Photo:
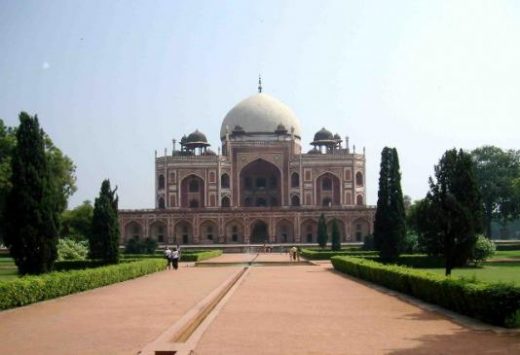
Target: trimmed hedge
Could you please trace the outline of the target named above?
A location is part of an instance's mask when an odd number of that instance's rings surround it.
[[[124,281],[165,269],[164,261],[159,259],[150,259],[82,270],[78,270],[61,272],[54,272],[38,276],[25,276],[15,280],[5,281],[0,281],[0,310],[21,306],[66,295],[116,283]]]
[[[427,302],[436,304],[459,313],[493,324],[513,328],[520,327],[520,287],[512,284],[496,283],[490,283],[454,278],[446,278],[445,276],[396,265],[385,265],[372,260],[350,257],[333,257],[331,261],[335,269],[342,272],[418,298]]]
[[[181,250],[181,257],[180,261],[187,262],[200,261],[208,259],[219,256],[223,253],[222,250]],[[144,258],[164,259],[165,257],[163,252],[159,253],[153,254],[122,254],[123,257],[122,260],[126,260],[130,258],[135,259],[146,259]]]
[[[337,251],[326,250],[322,250],[302,249],[301,252],[301,256],[309,260],[327,260],[334,256],[355,256],[360,257],[377,256],[379,252],[375,251],[366,251],[348,250],[350,249]]]
[[[183,250],[181,253],[181,261],[191,261],[189,262],[196,261],[194,262],[199,261],[205,260],[216,257],[222,255],[222,250],[209,250],[207,251],[199,251],[192,253],[185,253]]]

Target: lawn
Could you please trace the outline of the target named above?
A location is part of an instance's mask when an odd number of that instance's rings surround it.
[[[520,250],[500,250],[498,251],[497,251],[491,260],[494,259],[518,259],[520,262]]]
[[[17,268],[12,258],[6,257],[0,257],[0,281],[5,280],[10,280],[14,279],[18,277],[17,270]]]
[[[520,286],[520,255],[516,257],[519,258],[519,262],[488,262],[477,268],[473,267],[461,268],[452,270],[452,276],[472,279],[474,278],[481,281],[490,282],[512,282]],[[421,270],[444,274],[444,269],[438,268],[430,269],[422,269]]]

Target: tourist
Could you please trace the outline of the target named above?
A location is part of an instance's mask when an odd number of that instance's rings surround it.
[[[171,257],[172,253],[171,249],[168,246],[165,250],[164,254],[167,261],[167,269],[171,269],[172,265]]]
[[[179,253],[179,252],[176,247],[174,247],[172,252],[171,253],[171,261],[174,269],[176,270],[178,269]]]
[[[299,245],[296,249],[296,256],[297,262],[300,262],[300,253],[301,251]]]
[[[290,253],[291,255],[291,259],[292,261],[296,261],[297,254],[297,250],[295,246],[294,245],[291,249]]]

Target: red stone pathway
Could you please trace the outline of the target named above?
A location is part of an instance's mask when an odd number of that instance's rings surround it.
[[[193,268],[182,264],[177,271],[166,271],[105,287],[11,310],[0,312],[0,354],[135,354],[148,343],[152,341],[162,332],[220,284],[237,271],[237,268]]]
[[[476,331],[460,325],[442,315],[425,310],[331,271],[326,266],[294,265],[290,267],[278,266],[260,266],[252,268],[203,334],[195,349],[195,354],[460,354],[520,354],[520,334],[511,335],[499,335],[489,331]],[[167,271],[118,284],[29,306],[0,313],[0,354],[135,354],[147,344],[151,343],[191,308],[240,269],[239,267],[182,267],[177,272]],[[287,255],[260,255],[258,261],[271,261],[286,260]],[[223,256],[220,261],[248,260],[251,256]]]
[[[520,354],[520,334],[503,336],[487,331],[474,331],[457,324],[443,316],[417,307],[390,295],[382,293],[320,266],[294,266],[290,267],[274,267],[252,268],[242,283],[201,338],[195,350],[195,354],[465,354]]]

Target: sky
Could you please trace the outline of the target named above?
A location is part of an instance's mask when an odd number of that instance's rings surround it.
[[[258,76],[262,74],[264,91],[290,106],[301,121],[303,148],[307,150],[315,132],[323,127],[348,137],[359,153],[366,146],[368,204],[376,205],[381,150],[385,146],[396,147],[400,157],[403,193],[417,199],[424,197],[428,189],[428,178],[444,152],[452,148],[472,149],[484,145],[495,145],[504,149],[520,149],[520,1],[442,1],[197,1],[72,1],[66,0],[32,1],[0,0],[0,117],[9,126],[17,125],[20,111],[38,115],[41,125],[60,149],[75,162],[78,189],[69,202],[69,208],[95,198],[103,179],[108,178],[118,189],[120,209],[152,208],[154,204],[154,152],[172,151],[171,140],[198,129],[204,132],[215,151],[219,145],[220,125],[227,112],[241,100],[256,93]]]

